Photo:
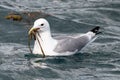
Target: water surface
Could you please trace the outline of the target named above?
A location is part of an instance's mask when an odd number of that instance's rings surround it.
[[[120,9],[120,1],[118,0],[63,0],[29,0],[23,0],[25,1],[17,0],[1,0],[0,3],[0,80],[119,80],[120,76],[120,22]],[[59,36],[71,34],[82,33],[86,32],[95,26],[101,26],[101,31],[103,31],[96,40],[85,48],[79,53],[71,56],[65,57],[47,57],[43,59],[42,58],[38,56],[30,55],[30,53],[27,44],[28,40],[27,36],[30,25],[26,24],[26,22],[22,21],[23,22],[8,20],[7,21],[4,17],[9,14],[8,13],[12,12],[19,13],[25,12],[28,11],[32,12],[41,11],[46,13],[52,15],[45,18],[50,22],[52,34],[54,36],[59,35]],[[31,24],[33,24],[34,20],[31,20]]]

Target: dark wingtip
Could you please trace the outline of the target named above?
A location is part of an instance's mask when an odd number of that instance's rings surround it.
[[[99,34],[99,30],[100,28],[101,27],[97,26],[91,30],[89,31],[92,31],[94,33]]]

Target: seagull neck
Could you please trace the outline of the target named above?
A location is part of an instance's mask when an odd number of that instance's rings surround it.
[[[48,42],[49,40],[53,40],[51,36],[51,35],[50,31],[47,31],[39,33],[40,36],[43,41]]]

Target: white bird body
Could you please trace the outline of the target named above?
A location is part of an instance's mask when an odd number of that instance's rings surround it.
[[[47,56],[47,55],[51,55],[51,56],[58,55],[58,53],[56,53],[53,51],[55,47],[55,46],[57,44],[57,40],[53,39],[52,37],[49,36],[46,36],[46,34],[48,34],[48,33],[44,33],[41,35],[41,38],[37,34],[36,37],[38,37],[39,40],[41,44],[41,46],[45,54]],[[34,43],[34,49],[33,49],[33,52],[34,54],[42,54],[42,51],[41,52],[40,45],[39,45],[38,40],[35,40],[35,43]],[[45,36],[44,35],[45,35]]]
[[[34,54],[40,54],[42,55],[44,51],[45,56],[66,56],[74,54],[79,51],[86,45],[95,37],[96,33],[95,33],[91,31],[88,32],[84,34],[75,36],[76,37],[70,37],[59,40],[52,38],[49,24],[50,23],[46,22],[48,21],[42,18],[41,18],[37,20],[36,20],[33,27],[29,32],[30,35],[34,29],[37,29],[37,31],[35,30],[37,33],[35,34],[38,39],[35,40],[33,51]]]

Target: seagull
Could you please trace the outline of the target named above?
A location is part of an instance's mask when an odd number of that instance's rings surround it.
[[[96,35],[100,33],[99,31],[100,27],[98,26],[83,34],[81,34],[73,36],[62,37],[58,38],[54,38],[52,37],[49,23],[46,19],[43,18],[37,19],[34,23],[33,27],[29,30],[28,35],[31,36],[31,39],[33,35],[35,39],[34,46],[32,52],[34,54],[39,54],[45,56],[43,57],[48,56],[67,56],[72,55],[76,53],[81,52],[79,51],[83,48],[94,39]]]

